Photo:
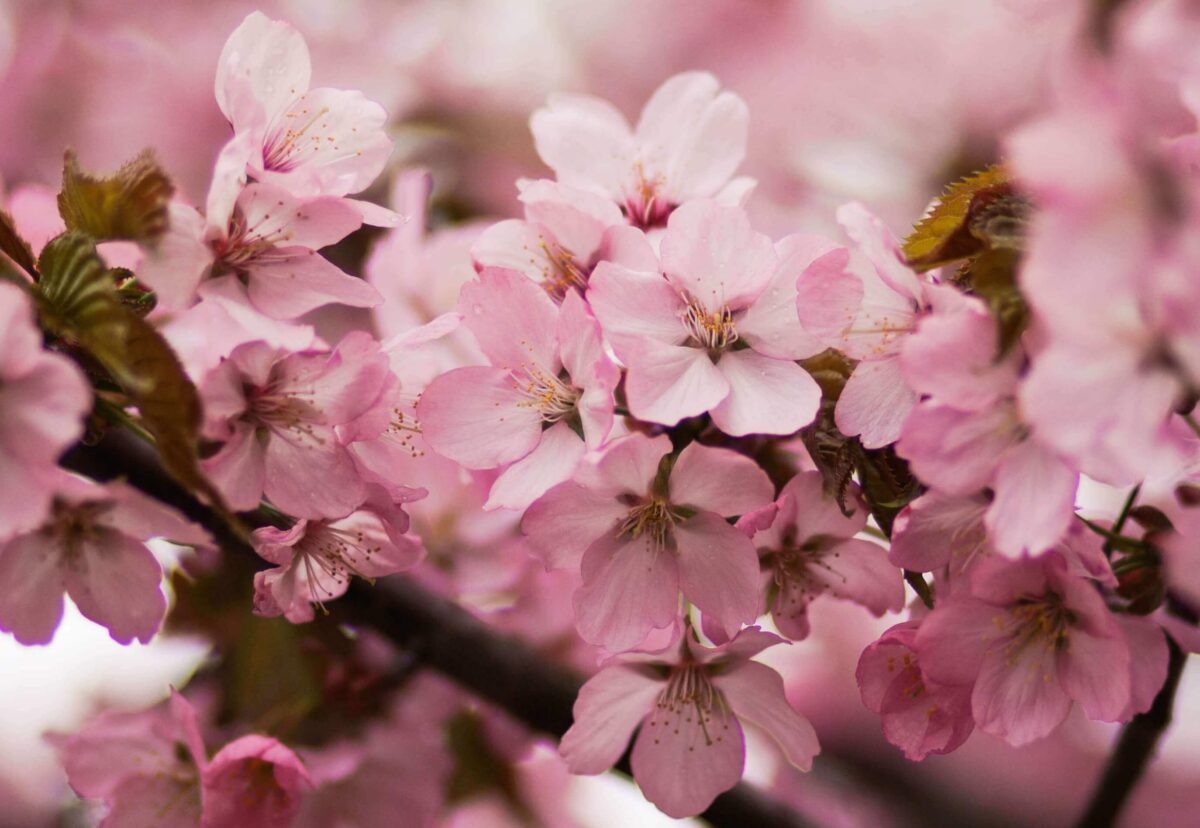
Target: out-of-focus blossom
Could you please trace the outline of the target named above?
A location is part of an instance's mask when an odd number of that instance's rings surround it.
[[[207,544],[207,534],[150,498],[119,482],[102,486],[63,474],[55,484],[53,505],[45,522],[35,530],[18,533],[0,544],[0,628],[11,632],[23,644],[46,644],[52,639],[62,617],[64,591],[85,617],[107,628],[113,639],[125,645],[136,639],[146,644],[158,632],[167,606],[161,587],[162,569],[144,541],[160,537],[191,544]]]
[[[301,796],[313,786],[306,767],[291,750],[275,739],[259,735],[246,735],[224,746],[206,764],[202,773],[202,828],[240,828],[251,825],[267,828],[288,828],[299,807]]]
[[[83,420],[90,407],[91,395],[88,383],[74,363],[64,357],[44,350],[41,333],[35,324],[32,304],[21,288],[0,281],[0,541],[18,531],[34,529],[45,519],[51,506],[58,456],[83,433]]]

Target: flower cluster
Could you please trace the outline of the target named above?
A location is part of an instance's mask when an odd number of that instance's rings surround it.
[[[1006,137],[1004,161],[949,185],[904,240],[858,201],[836,210],[839,239],[801,230],[775,239],[757,229],[748,205],[756,182],[739,175],[750,131],[748,105],[706,71],[674,75],[649,97],[634,127],[612,103],[585,95],[555,95],[529,119],[534,148],[554,177],[516,182],[523,218],[439,228],[423,170],[396,174],[390,210],[360,196],[384,173],[392,146],[385,110],[360,92],[312,86],[309,52],[297,29],[254,12],[228,38],[217,64],[215,104],[233,132],[216,160],[203,210],[187,202],[144,156],[109,180],[82,174],[69,154],[62,192],[48,214],[1,214],[0,402],[0,627],[25,645],[50,642],[63,614],[63,593],[120,643],[149,642],[163,625],[208,636],[222,654],[188,693],[141,713],[103,713],[73,736],[55,736],[73,790],[106,806],[109,825],[389,825],[403,808],[416,824],[434,824],[453,784],[488,786],[527,823],[543,817],[516,792],[541,774],[527,763],[531,737],[503,713],[414,670],[423,642],[399,651],[359,622],[351,583],[401,574],[588,672],[555,760],[575,775],[607,772],[626,754],[643,795],[670,817],[697,816],[743,777],[747,724],[769,736],[791,767],[807,772],[820,748],[809,705],[775,668],[776,646],[821,636],[819,603],[855,603],[880,622],[858,661],[857,686],[888,740],[912,760],[957,749],[976,729],[1018,746],[1051,734],[1076,704],[1089,719],[1121,723],[1150,708],[1179,649],[1198,650],[1200,499],[1200,292],[1193,228],[1200,216],[1200,114],[1184,41],[1160,15],[1111,59],[1073,55],[1058,101]],[[75,456],[123,429],[146,439],[196,515],[146,482],[111,480]],[[366,225],[379,229],[361,279],[320,254]],[[1115,486],[1126,497],[1119,513],[1079,502],[1085,484]],[[191,547],[166,592],[155,539]],[[199,720],[231,741],[209,758]],[[439,781],[379,791],[396,775]],[[282,678],[259,685],[266,652]]]

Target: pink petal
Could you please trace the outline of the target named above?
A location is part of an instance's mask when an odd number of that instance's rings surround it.
[[[789,762],[802,771],[811,770],[813,757],[820,752],[817,736],[809,720],[795,711],[787,700],[783,681],[778,672],[767,666],[756,662],[746,661],[715,677],[712,682],[723,694],[738,718],[755,724],[778,744]]]
[[[563,365],[575,386],[584,390],[576,406],[589,448],[596,449],[604,443],[612,427],[614,402],[613,393],[620,378],[620,372],[607,356],[599,326],[579,294],[572,291],[565,296],[560,307],[557,328],[557,341]]]
[[[252,155],[249,162],[258,180],[274,184],[298,196],[344,196],[360,192],[372,183],[383,169],[392,150],[392,142],[385,130],[387,114],[379,104],[369,100],[359,91],[318,88],[303,93],[267,124],[262,152]],[[297,138],[289,138],[288,130],[297,131],[311,119],[311,124]],[[284,158],[277,163],[271,156],[273,152],[280,152]]]
[[[871,262],[879,276],[893,291],[913,301],[920,301],[922,296],[922,285],[918,276],[902,262],[898,241],[880,219],[869,212],[861,203],[853,202],[840,207],[837,212],[838,221],[849,236]]]
[[[554,286],[561,278],[560,269],[553,254],[556,239],[544,228],[534,223],[517,219],[510,219],[493,224],[483,231],[471,246],[471,255],[476,267],[482,269],[493,268],[517,271],[536,282]]]
[[[826,552],[822,559],[823,566],[814,570],[817,580],[826,582],[829,594],[837,598],[854,601],[866,608],[878,617],[887,612],[897,612],[903,608],[905,597],[901,572],[887,559],[887,550],[870,541],[852,538],[843,542]]]
[[[254,102],[265,114],[279,113],[309,87],[311,68],[308,50],[303,37],[287,22],[271,20],[260,12],[253,12],[247,16],[228,38],[218,60],[215,93],[218,106],[230,123],[239,124],[256,115],[253,110],[247,111],[247,102]]]
[[[270,257],[255,260],[247,268],[249,298],[257,309],[276,319],[293,319],[324,305],[339,304],[355,307],[374,307],[382,302],[382,298],[376,289],[365,281],[348,275],[315,251],[300,247],[276,249]]]
[[[862,280],[847,270],[851,252],[845,248],[835,248],[817,256],[800,273],[795,284],[797,315],[803,329],[814,341],[825,347],[837,347],[843,344],[846,330],[852,326],[858,317],[865,294]],[[788,264],[787,259],[781,268]]]
[[[636,272],[651,273],[658,273],[660,267],[657,254],[642,230],[626,225],[617,225],[608,228],[605,232],[601,247],[597,253],[598,267],[607,262]]]
[[[1148,710],[1166,678],[1168,666],[1168,648],[1163,628],[1148,618],[1123,614],[1115,617],[1127,644],[1131,659],[1131,696],[1130,705],[1120,718],[1124,718]]]
[[[710,511],[725,517],[729,517],[745,513],[770,503],[774,488],[765,472],[750,458],[729,449],[715,448],[692,442],[680,454],[672,470],[668,483],[670,503],[696,509]]]
[[[896,441],[900,436],[902,424],[916,401],[916,396],[904,382],[898,359],[890,358],[872,362],[860,362],[845,385],[835,408],[835,421],[839,431],[848,436],[859,436],[864,448],[879,448]]]
[[[969,684],[975,681],[987,649],[997,632],[993,622],[997,612],[995,608],[974,600],[961,599],[941,602],[921,623],[915,643],[925,673],[933,680],[943,684]]]
[[[964,498],[951,497],[929,492],[906,507],[897,517],[894,523],[889,558],[895,566],[920,572],[930,572],[947,565],[954,559],[968,563],[979,554],[985,552],[987,540],[982,520],[989,503],[983,496]]]
[[[530,125],[538,155],[556,174],[560,183],[619,198],[624,178],[632,164],[633,136],[623,115],[608,102],[586,95],[555,94],[550,96],[546,107],[536,111],[531,118]]]
[[[494,366],[511,370],[526,366],[535,366],[556,376],[560,364],[557,355],[557,342],[555,334],[558,310],[545,291],[516,271],[489,267],[481,273],[478,280],[463,285],[458,305],[465,326],[471,331],[482,350]]]
[[[62,617],[63,607],[64,576],[61,552],[49,534],[35,532],[16,536],[0,547],[0,628],[11,632],[20,643],[28,645],[49,643]]]
[[[724,308],[735,310],[749,306],[766,290],[779,263],[769,237],[753,231],[747,213],[739,208],[723,207],[711,201],[695,201],[683,205],[672,213],[660,246],[663,271],[674,286],[686,292],[712,313]]]
[[[664,457],[672,451],[672,444],[666,434],[651,438],[639,433],[634,433],[610,444],[598,462],[593,465],[584,463],[576,473],[576,481],[594,492],[613,498],[619,498],[622,494],[646,495]]]
[[[67,592],[84,616],[108,629],[112,638],[119,643],[128,644],[135,638],[143,643],[148,643],[158,631],[166,611],[166,601],[161,589],[163,575],[161,567],[144,543],[113,530],[96,530],[93,538],[84,544],[64,567],[63,578]]]
[[[206,202],[205,215],[209,232],[213,237],[222,238],[226,236],[237,199],[248,181],[247,166],[255,152],[260,149],[255,134],[249,131],[237,131],[221,150],[215,163]]]
[[[743,733],[737,718],[720,705],[714,705],[702,724],[696,709],[676,703],[669,708],[655,710],[653,719],[642,726],[635,742],[631,757],[633,775],[644,795],[669,817],[682,818],[699,814],[721,793],[733,787],[742,777],[745,751]]]
[[[843,513],[836,500],[825,491],[822,474],[810,471],[797,474],[784,486],[779,495],[779,516],[773,528],[783,531],[790,523],[795,525],[797,542],[802,543],[806,540],[822,536],[829,538],[851,538],[866,526],[867,510],[858,495],[856,486],[849,488],[846,506],[854,511],[848,516]]]
[[[618,523],[628,513],[628,508],[606,494],[597,493],[574,482],[568,481],[552,488],[529,506],[520,524],[535,552],[548,568],[572,568],[577,566],[587,548],[604,534],[614,529]]]
[[[821,391],[815,380],[803,368],[791,361],[775,359],[762,355],[751,349],[723,353],[716,367],[729,384],[729,393],[711,412],[713,421],[723,431],[733,437],[756,433],[785,435],[793,433],[812,422],[819,408]]]
[[[217,453],[202,462],[202,467],[207,477],[221,492],[231,509],[244,510],[256,508],[263,492],[266,472],[265,461],[265,441],[259,438],[255,429],[247,425],[241,425],[230,437]]]
[[[597,774],[610,769],[624,752],[635,727],[653,711],[656,697],[663,687],[663,682],[642,671],[638,666],[618,664],[602,669],[583,685],[574,704],[574,724],[562,737],[559,750],[570,771],[577,774]]]
[[[213,261],[213,251],[204,241],[205,220],[195,208],[178,202],[168,204],[168,229],[148,251],[137,273],[137,279],[153,290],[157,298],[158,307],[168,310],[183,310],[192,304],[198,286]]]
[[[1045,647],[1038,641],[1011,652],[997,651],[984,657],[972,696],[973,715],[980,730],[1002,738],[1013,746],[1020,746],[1048,735],[1064,720],[1072,704],[1060,683],[1053,649]],[[922,651],[922,665],[927,662]]]
[[[339,242],[362,225],[362,216],[346,199],[334,196],[322,196],[300,199],[284,189],[264,183],[257,182],[244,187],[236,203],[245,224],[245,237],[248,242],[260,240],[278,247],[301,247],[315,250]]]
[[[776,250],[781,260],[765,291],[737,320],[738,334],[759,353],[780,359],[803,359],[814,355],[824,349],[825,345],[799,323],[796,283],[801,274],[816,258],[836,248],[833,243],[821,237],[796,234],[787,237],[776,244]]]
[[[469,468],[480,469],[494,468],[517,460],[531,452],[543,438],[542,417],[535,407],[521,405],[526,399],[505,369],[479,366],[455,369],[436,378],[421,395],[417,409],[424,437],[437,452]]]
[[[745,157],[749,116],[745,102],[729,91],[722,92],[716,78],[707,72],[685,72],[674,76],[662,84],[644,106],[635,131],[641,158],[647,169],[662,173],[666,180],[665,196],[674,204],[712,196],[727,182]]]
[[[241,828],[250,824],[262,828],[286,828],[297,811],[302,794],[313,787],[311,777],[301,761],[291,750],[274,739],[257,735],[242,736],[218,751],[203,772],[203,828]],[[263,766],[270,771],[269,776],[257,771]]]
[[[1076,490],[1079,482],[1079,474],[1034,439],[1028,439],[1007,452],[997,469],[994,483],[995,497],[985,516],[985,523],[994,548],[1009,557],[1016,557],[1023,553],[1038,554],[1055,545],[1063,536],[1073,522]]]
[[[190,779],[164,774],[127,776],[112,794],[110,808],[102,824],[107,828],[150,826],[157,828],[194,828],[199,825],[201,816],[200,787],[197,778]]]
[[[750,540],[741,532],[713,513],[703,511],[675,525],[675,534],[678,556],[679,582],[686,599],[723,627],[727,635],[732,637],[743,624],[752,623],[758,616],[761,603],[758,559]]]
[[[658,273],[636,271],[608,262],[600,262],[590,278],[587,299],[604,332],[622,357],[636,355],[640,350],[642,340],[648,338],[671,344],[681,344],[688,336],[679,318],[685,307],[676,290]]]
[[[543,432],[539,443],[531,452],[507,468],[494,482],[484,507],[489,510],[499,508],[522,510],[539,498],[550,488],[570,478],[574,470],[585,451],[585,444],[565,422],[560,422]]]
[[[264,493],[271,503],[286,513],[298,517],[341,517],[354,509],[363,500],[363,482],[349,452],[339,441],[333,428],[310,426],[306,431],[296,433],[273,430],[265,449]]]
[[[674,556],[665,550],[656,549],[649,537],[644,535],[635,540],[622,540],[613,532],[594,542],[585,553],[582,563],[583,583],[573,598],[579,634],[590,643],[599,645],[613,653],[635,648],[652,630],[667,627],[674,623],[679,613],[679,591],[680,573]]]
[[[688,417],[696,416],[716,407],[730,393],[730,386],[724,375],[702,349],[664,344],[656,340],[644,339],[636,352],[626,354],[627,371],[625,389],[630,410],[639,419],[671,426]]]
[[[1132,687],[1130,670],[1131,656],[1128,643],[1122,634],[1111,637],[1094,636],[1078,629],[1068,631],[1065,651],[1059,654],[1055,678],[1069,697],[1081,704],[1090,719],[1106,721],[1119,721],[1127,715],[1130,707]]]
[[[607,227],[619,225],[625,226],[625,220],[620,210],[612,200],[588,191],[566,186],[559,182],[547,180],[523,180],[518,182],[520,201],[524,204],[526,220],[549,229],[558,243],[586,266],[600,247]]]
[[[921,481],[947,494],[964,496],[976,493],[990,484],[999,463],[1022,436],[1015,410],[1010,406],[1002,403],[977,411],[965,411],[925,400],[914,407],[903,424],[896,450],[899,455],[909,461],[912,470]]]

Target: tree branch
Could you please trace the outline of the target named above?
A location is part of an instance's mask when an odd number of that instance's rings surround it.
[[[1145,772],[1159,740],[1170,723],[1175,696],[1187,655],[1172,638],[1168,637],[1169,659],[1167,676],[1149,710],[1136,716],[1124,727],[1084,814],[1076,824],[1076,828],[1110,828],[1114,826],[1127,799]]]
[[[572,708],[583,678],[543,657],[522,640],[497,631],[455,603],[427,590],[412,579],[395,575],[371,587],[356,580],[345,597],[329,605],[334,621],[372,628],[423,663],[500,708],[532,729],[559,738],[573,722]],[[63,466],[102,481],[122,478],[144,493],[172,507],[209,531],[222,549],[232,553],[254,555],[253,550],[214,512],[164,472],[150,445],[112,429],[96,446],[75,446],[63,459]],[[811,824],[790,808],[743,783],[718,797],[702,817],[716,828],[806,828]],[[628,775],[629,771],[626,761],[617,768]]]

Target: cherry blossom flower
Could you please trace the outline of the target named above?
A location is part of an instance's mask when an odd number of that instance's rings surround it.
[[[162,568],[144,541],[158,537],[195,545],[208,543],[207,534],[151,499],[120,482],[102,486],[63,474],[58,481],[50,514],[40,528],[16,534],[0,544],[0,628],[9,631],[23,644],[44,644],[51,641],[62,617],[64,591],[85,617],[107,628],[113,640],[126,645],[135,639],[146,644],[158,631],[167,607],[161,587]]]
[[[254,546],[259,555],[277,566],[255,574],[255,613],[266,616],[284,615],[292,623],[304,623],[314,619],[313,605],[324,608],[324,603],[345,594],[352,576],[370,580],[412,568],[422,559],[425,550],[417,537],[405,534],[409,524],[408,516],[381,487],[369,486],[371,496],[360,508],[345,517],[332,520],[301,520],[288,529],[265,527],[254,531]]]
[[[195,709],[183,696],[173,692],[170,703],[135,712],[105,711],[89,721],[74,734],[49,734],[47,738],[59,753],[71,787],[80,798],[103,801],[109,811],[100,824],[106,828],[126,826],[162,826],[166,828],[194,828],[202,822],[200,773],[207,760]]]
[[[838,219],[856,249],[838,248],[819,257],[802,273],[796,285],[798,317],[803,328],[824,347],[834,348],[858,363],[837,400],[834,422],[845,436],[858,436],[865,448],[879,448],[897,440],[901,426],[917,398],[902,376],[899,358],[904,339],[914,330],[918,317],[928,306],[927,283],[901,262],[898,242],[884,224],[859,203],[850,203],[838,209]]]
[[[980,729],[1020,746],[1050,733],[1064,720],[1073,702],[1079,702],[1090,718],[1116,722],[1127,714],[1131,698],[1131,655],[1128,643],[1114,617],[1089,579],[1070,572],[1065,557],[1055,552],[1037,558],[1012,561],[994,557],[979,564],[972,572],[969,591],[958,591],[940,602],[921,623],[915,646],[923,673],[940,685],[971,686],[972,715]]]
[[[920,572],[931,572],[949,566],[951,577],[950,584],[958,584],[956,575],[970,569],[974,564],[992,554],[983,518],[990,505],[989,499],[980,493],[968,497],[950,496],[932,490],[906,506],[894,520],[888,557],[893,564],[904,569]]]
[[[247,301],[260,312],[277,319],[293,319],[325,304],[335,303],[368,308],[382,301],[377,291],[364,281],[347,275],[315,251],[338,241],[362,225],[362,216],[344,199],[324,195],[302,200],[273,185],[257,182],[242,189],[226,227],[207,231],[203,217],[194,209],[178,202],[171,203],[169,231],[149,251],[137,278],[156,291],[161,307],[178,310],[189,306],[204,278],[235,280],[244,285]]]
[[[629,656],[608,663],[582,687],[574,708],[575,722],[562,739],[560,750],[573,774],[598,774],[611,768],[622,755],[634,730],[640,728],[633,747],[631,761],[634,777],[646,797],[669,816],[680,818],[699,814],[721,793],[735,785],[741,778],[745,755],[743,722],[758,726],[778,744],[790,764],[807,772],[819,748],[813,726],[788,703],[781,677],[773,669],[750,659],[766,648],[783,642],[779,637],[750,626],[725,645],[709,649],[694,645],[685,635],[676,659],[667,663],[644,656]]]
[[[489,269],[463,288],[459,307],[464,321],[492,365],[457,368],[437,377],[424,391],[416,408],[425,439],[437,452],[473,470],[507,467],[494,484],[486,507],[524,508],[550,487],[568,478],[587,447],[598,448],[605,442],[613,422],[613,394],[619,372],[605,354],[599,328],[579,295],[567,296],[559,308],[531,281],[512,270]]]
[[[521,525],[532,545],[550,567],[581,567],[583,582],[574,599],[579,631],[583,638],[614,653],[636,647],[652,630],[673,627],[680,619],[680,593],[728,636],[757,617],[760,603],[758,562],[751,541],[724,518],[755,511],[769,502],[774,491],[765,473],[750,459],[732,451],[692,443],[683,450],[669,467],[662,464],[672,450],[666,436],[651,438],[636,434],[614,442],[595,464],[584,462],[573,479],[551,489],[528,509]]]
[[[552,298],[561,301],[567,290],[585,291],[591,272],[599,261],[613,258],[614,235],[628,229],[620,210],[609,200],[592,192],[545,180],[518,182],[519,197],[524,205],[525,220],[511,219],[494,224],[482,233],[472,246],[471,252],[476,268],[503,267],[519,271],[540,284]]]
[[[809,636],[808,603],[825,594],[860,604],[877,616],[904,608],[904,589],[899,570],[888,561],[887,551],[875,543],[854,537],[866,526],[867,508],[853,491],[847,498],[855,510],[847,517],[834,499],[825,495],[820,472],[800,472],[784,486],[774,504],[742,516],[736,525],[751,538],[758,552],[760,566],[767,575],[767,604],[777,628],[787,637],[797,641]]]
[[[240,828],[251,825],[267,828],[287,828],[299,808],[302,795],[313,786],[307,770],[295,753],[275,739],[259,735],[247,735],[227,744],[208,761],[202,772],[203,828]]]
[[[218,157],[206,210],[209,224],[222,233],[248,174],[256,180],[274,184],[301,198],[316,196],[345,196],[363,191],[382,171],[393,146],[384,129],[387,117],[383,108],[358,92],[326,88],[310,89],[311,62],[303,37],[287,22],[271,20],[260,12],[252,12],[229,37],[219,59],[215,86],[216,102],[235,132]],[[363,201],[347,200],[366,223],[393,227],[400,218],[388,210]]]
[[[297,517],[336,517],[345,515],[364,500],[364,485],[350,453],[334,429],[359,419],[379,403],[389,377],[388,360],[370,335],[359,332],[348,334],[332,352],[308,350],[290,354],[259,342],[240,346],[204,379],[201,389],[206,415],[205,434],[224,443],[218,452],[203,463],[206,472],[236,510],[254,508],[264,494],[277,508]]]
[[[708,411],[719,429],[734,437],[752,433],[789,434],[810,423],[816,414],[821,392],[813,379],[794,361],[820,350],[798,325],[788,299],[799,269],[808,263],[803,256],[789,255],[781,262],[769,238],[752,230],[748,216],[739,208],[721,206],[711,201],[692,202],[673,212],[661,241],[663,273],[636,270],[611,262],[601,263],[591,277],[588,299],[616,353],[627,368],[625,388],[632,414],[640,419],[668,425]]]
[[[19,287],[0,281],[0,455],[0,541],[19,531],[34,529],[47,517],[53,496],[57,457],[83,433],[83,422],[91,403],[90,386],[80,370],[69,359],[43,349],[42,335],[35,324],[31,302]]]
[[[1168,428],[1170,413],[1196,389],[1200,372],[1200,295],[1192,277],[1199,254],[1194,243],[1197,214],[1194,184],[1164,153],[1160,119],[1148,116],[1138,92],[1122,74],[1089,64],[1064,83],[1062,99],[1049,114],[1023,126],[1007,139],[1012,170],[1039,206],[1031,217],[1020,279],[1022,290],[1045,332],[1046,347],[1034,355],[1032,368],[1020,391],[1021,409],[1042,440],[1060,451],[1085,473],[1116,486],[1137,483],[1155,468],[1176,461],[1178,452]]]
[[[925,396],[905,420],[896,449],[920,479],[940,492],[965,497],[988,489],[993,497],[984,519],[993,547],[1005,555],[1038,554],[1050,548],[1065,534],[1073,518],[1079,474],[1052,449],[1044,444],[1022,419],[1017,400],[1018,369],[1025,355],[1019,346],[1001,360],[995,352],[996,326],[983,303],[948,286],[935,285],[925,288],[933,308],[904,343],[900,363],[909,387]]]
[[[687,72],[672,77],[659,87],[643,109],[636,128],[632,130],[623,115],[606,101],[583,94],[552,94],[546,107],[534,113],[530,122],[537,150],[543,161],[554,170],[561,184],[605,196],[621,208],[630,225],[645,229],[663,225],[674,208],[693,200],[715,198],[729,204],[741,203],[753,187],[753,180],[731,177],[744,158],[749,116],[744,102],[731,92],[721,90],[716,78],[705,72]]]
[[[865,649],[858,663],[856,675],[864,705],[881,717],[884,735],[890,743],[903,750],[906,757],[913,761],[922,761],[929,753],[945,754],[954,751],[967,739],[974,729],[970,687],[959,685],[940,685],[929,680],[922,670],[914,647],[919,621],[908,621],[891,628]]]

